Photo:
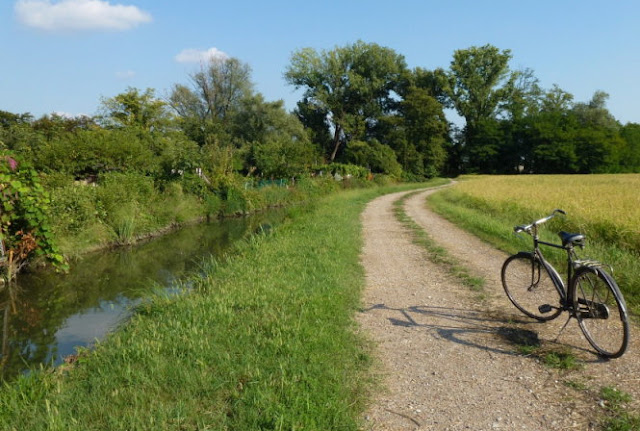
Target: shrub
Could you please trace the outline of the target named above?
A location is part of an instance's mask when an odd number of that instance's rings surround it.
[[[242,189],[232,186],[228,186],[225,191],[225,198],[223,202],[223,215],[235,215],[244,214],[247,209],[247,203],[246,198]]]
[[[75,184],[71,184],[64,187],[51,189],[51,213],[53,217],[53,230],[58,235],[63,234],[72,234],[80,232],[96,221],[96,217],[99,215],[95,204],[96,198],[96,187]]]
[[[98,198],[107,212],[111,213],[126,202],[137,202],[143,204],[147,204],[153,199],[156,194],[154,186],[153,179],[144,175],[133,173],[124,173],[112,172],[101,175],[99,181],[98,193]]]
[[[61,267],[67,266],[53,241],[49,213],[50,198],[41,185],[36,171],[26,162],[21,162],[9,154],[0,154],[0,271],[7,280],[11,280],[29,260],[38,255],[46,257],[50,262]]]
[[[204,200],[204,214],[209,217],[210,216],[217,216],[221,211],[223,207],[223,203],[219,196],[211,192],[210,192],[205,195]]]

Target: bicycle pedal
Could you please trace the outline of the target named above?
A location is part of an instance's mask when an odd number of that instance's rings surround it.
[[[543,304],[538,307],[539,312],[542,313],[542,314],[551,312],[553,309],[553,307],[551,305],[547,304]]]

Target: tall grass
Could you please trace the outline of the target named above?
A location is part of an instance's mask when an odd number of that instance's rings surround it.
[[[636,312],[640,312],[640,278],[639,251],[637,243],[637,225],[633,226],[634,220],[640,220],[640,205],[631,208],[628,203],[639,200],[636,185],[640,186],[640,175],[609,175],[567,176],[554,175],[550,176],[517,176],[471,177],[466,178],[453,188],[432,195],[429,200],[435,210],[487,241],[510,253],[531,248],[531,238],[526,235],[514,236],[512,228],[516,225],[530,222],[548,214],[556,207],[567,210],[567,217],[557,217],[541,228],[541,234],[546,241],[558,242],[557,231],[562,230],[586,233],[587,237],[587,246],[584,251],[578,249],[579,255],[599,260],[612,266],[614,275],[628,302]],[[564,270],[565,253],[545,247],[546,256],[550,257],[559,270]]]
[[[203,264],[204,278],[192,279],[193,291],[177,296],[159,295],[143,303],[129,323],[90,352],[81,354],[73,366],[53,372],[35,372],[4,388],[0,401],[0,429],[16,430],[359,430],[363,410],[373,386],[368,371],[370,360],[367,341],[357,333],[354,317],[364,282],[363,270],[360,264],[360,213],[370,199],[391,189],[376,188],[335,194],[318,201],[310,213],[296,207],[291,222],[242,244],[232,258]]]

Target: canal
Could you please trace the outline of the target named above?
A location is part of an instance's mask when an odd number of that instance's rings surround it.
[[[273,211],[244,218],[230,219],[188,226],[139,245],[91,254],[73,263],[68,274],[58,274],[48,269],[20,275],[16,287],[0,286],[0,314],[2,333],[1,365],[3,379],[7,380],[33,369],[60,364],[79,347],[89,347],[125,321],[131,310],[143,297],[148,296],[155,290],[169,291],[188,276],[197,274],[200,264],[211,256],[219,257],[228,252],[234,243],[281,221],[284,216],[284,211]]]

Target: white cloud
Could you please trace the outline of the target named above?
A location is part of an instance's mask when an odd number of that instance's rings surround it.
[[[152,19],[150,14],[133,6],[114,4],[101,0],[62,0],[54,3],[50,0],[18,0],[14,8],[17,19],[27,26],[51,31],[62,30],[126,30],[151,21]]]
[[[74,114],[62,111],[53,111],[52,114],[55,115],[68,119],[72,119],[84,117],[90,118],[91,116],[87,114],[82,113],[78,114]]]
[[[118,79],[125,80],[132,79],[136,74],[137,73],[131,70],[126,70],[128,71],[122,71],[116,72],[116,76]]]
[[[186,49],[181,52],[175,56],[175,60],[180,63],[203,63],[208,61],[211,59],[224,59],[228,58],[228,55],[214,47],[207,50]]]

